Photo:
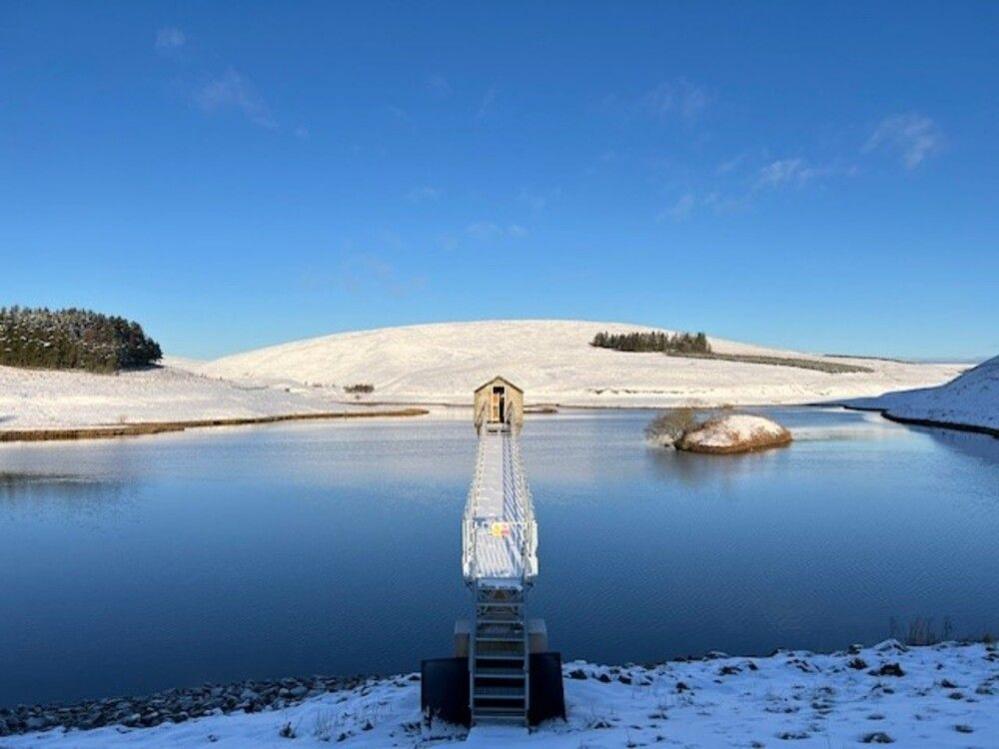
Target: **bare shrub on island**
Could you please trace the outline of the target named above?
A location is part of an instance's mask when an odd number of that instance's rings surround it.
[[[690,407],[681,407],[668,410],[655,418],[645,429],[645,435],[647,440],[657,445],[666,447],[673,446],[687,432],[696,428],[699,424],[696,410]]]

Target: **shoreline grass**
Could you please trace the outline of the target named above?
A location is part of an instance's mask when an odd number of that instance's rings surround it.
[[[187,429],[213,427],[256,425],[295,421],[349,419],[384,417],[401,418],[426,415],[430,412],[426,408],[411,407],[393,410],[284,414],[254,417],[238,417],[184,420],[164,422],[147,422],[102,426],[43,429],[9,430],[0,431],[0,443],[11,442],[64,441],[70,440],[100,439],[181,432]]]

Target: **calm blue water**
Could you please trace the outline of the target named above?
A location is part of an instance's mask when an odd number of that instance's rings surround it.
[[[464,422],[410,422],[306,424],[204,431],[117,441],[0,446],[0,704],[77,699],[217,681],[316,673],[396,672],[416,669],[421,657],[449,655],[453,620],[468,614],[470,599],[460,580],[459,522],[474,458],[474,431]],[[695,456],[650,449],[641,436],[650,412],[589,412],[531,419],[522,442],[540,521],[541,575],[530,598],[531,614],[547,618],[552,646],[566,655],[607,662],[650,661],[712,649],[759,654],[780,646],[828,649],[887,637],[892,621],[949,617],[957,635],[999,631],[999,439],[895,426],[873,415],[804,409],[772,409],[799,439],[790,449],[749,456]]]

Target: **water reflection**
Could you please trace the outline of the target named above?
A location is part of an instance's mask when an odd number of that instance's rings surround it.
[[[21,473],[0,472],[0,508],[11,511],[22,511],[28,509],[42,509],[75,514],[92,514],[108,510],[111,505],[121,505],[128,497],[128,485],[121,481],[116,481],[87,476],[64,474]]]

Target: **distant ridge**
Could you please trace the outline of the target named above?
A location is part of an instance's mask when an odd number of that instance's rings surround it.
[[[340,333],[258,349],[191,366],[207,376],[266,384],[294,383],[341,390],[357,383],[371,383],[375,388],[369,399],[380,402],[465,404],[474,385],[500,372],[524,386],[528,402],[596,406],[633,406],[795,403],[879,394],[891,390],[939,384],[959,374],[964,367],[953,365],[924,365],[890,360],[834,357],[770,348],[708,336],[712,351],[723,355],[754,356],[766,363],[666,356],[660,353],[635,353],[596,348],[589,344],[599,331],[620,334],[649,330],[673,334],[679,331],[641,324],[572,320],[500,320],[415,325]],[[834,373],[782,366],[765,360],[775,358],[852,363],[873,371]]]

